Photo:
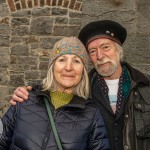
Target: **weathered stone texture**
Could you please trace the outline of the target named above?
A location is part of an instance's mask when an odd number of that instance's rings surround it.
[[[0,35],[4,35],[5,36],[10,35],[10,26],[9,25],[1,24],[0,25]]]
[[[35,57],[31,56],[33,57],[21,56],[23,57],[19,57],[17,63],[21,65],[24,65],[25,69],[24,67],[24,71],[30,69],[30,70],[35,69],[33,70],[38,69],[37,65],[38,67],[37,61],[38,63],[38,57]]]
[[[4,24],[9,24],[9,18],[7,17],[3,17],[5,18],[2,18],[0,22]]]
[[[28,79],[32,79],[37,80],[35,79],[40,79],[40,75],[38,70],[28,70],[30,71],[26,71],[25,74],[25,78]]]
[[[6,46],[4,47],[9,46],[9,36],[4,36],[0,35],[0,46],[3,46],[1,47]]]
[[[40,38],[40,48],[47,49],[52,49],[55,42],[56,42],[61,38],[54,37],[56,38],[52,37],[48,38],[49,37],[44,38],[46,37],[42,38],[44,37]]]
[[[47,71],[42,69],[43,70],[40,70],[41,79],[44,79],[46,77],[47,73]]]
[[[27,45],[27,44],[34,43],[38,43],[39,42],[39,38],[36,36],[27,36],[29,37],[25,37],[23,42]]]
[[[31,22],[31,25],[30,34],[39,35],[50,35],[52,33],[52,29],[53,19],[50,17],[39,17],[35,19],[34,18]]]
[[[14,44],[18,43],[21,43],[22,42],[22,38],[17,36],[12,36],[14,37],[11,37],[10,41],[12,44],[16,43]]]
[[[80,26],[81,24],[81,18],[70,18],[69,23],[71,25],[76,25]]]
[[[9,10],[6,4],[5,3],[1,3],[0,6],[0,10],[1,14],[0,12],[0,17],[4,17],[9,15]]]
[[[34,85],[38,85],[42,83],[42,79],[28,79],[27,81],[26,79],[25,85],[30,85],[30,86]]]
[[[48,61],[43,62],[45,61],[42,62],[42,60],[39,65],[39,69],[43,70],[47,70],[48,66]]]
[[[9,56],[9,48],[7,47],[0,47],[0,55],[5,55]]]
[[[136,34],[132,34],[134,35],[129,35],[125,44],[124,47],[125,56],[125,60],[129,62],[130,63],[134,64],[134,66],[147,65],[149,64],[150,66],[150,50],[149,52],[150,40],[149,35],[145,36],[147,35]]]
[[[150,34],[149,30],[150,32],[149,24],[150,26],[150,15],[148,13],[149,11],[147,10],[150,10],[150,1],[148,1],[144,3],[138,2],[137,7],[137,23],[138,21],[137,27],[137,31],[135,32],[145,34]]]
[[[11,25],[14,26],[27,25],[29,25],[30,20],[27,18],[13,18],[11,21]]]
[[[80,18],[81,20],[82,16],[82,13],[78,12],[69,11],[69,17],[72,18]]]
[[[9,63],[10,63],[9,59],[10,57],[8,55],[4,54],[0,54],[0,68],[5,68],[9,67]]]
[[[50,16],[50,11],[52,10],[48,7],[44,8],[46,7],[42,8],[33,8],[32,13],[33,16]]]
[[[16,35],[20,36],[24,36],[29,34],[29,28],[25,26],[19,26],[17,27],[18,26],[12,28],[12,36],[18,36]]]
[[[57,15],[62,16],[63,15],[67,15],[67,11],[68,12],[66,9],[56,8],[52,8],[52,15]]]
[[[54,26],[53,33],[54,36],[76,36],[78,34],[80,27],[81,26]]]
[[[28,46],[19,44],[14,46],[11,48],[11,55],[20,55],[27,56],[29,53]]]
[[[6,97],[9,93],[9,88],[6,86],[1,86],[0,89],[1,93],[0,91],[0,100],[3,100],[2,104],[0,101],[0,110],[6,106],[6,102],[4,102],[4,97]]]
[[[9,75],[8,77],[8,72],[5,68],[1,67],[0,70],[0,85],[5,86],[9,85],[8,84],[8,83],[9,77],[8,79]]]
[[[20,11],[19,11],[11,13],[11,16],[14,17],[27,17],[25,18],[31,17],[31,10],[22,10]]]
[[[67,24],[68,22],[68,18],[66,17],[56,17],[55,20],[55,24]]]
[[[25,85],[24,80],[24,74],[11,74],[10,77],[9,85],[14,87],[23,86]]]
[[[30,49],[30,53],[32,56],[32,49],[38,49],[39,45],[38,43],[31,43],[29,47],[30,47],[31,51]]]

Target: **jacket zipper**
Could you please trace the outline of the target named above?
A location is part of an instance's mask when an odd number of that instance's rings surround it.
[[[51,130],[49,127],[49,124],[48,126],[45,138],[44,139],[41,150],[46,150],[46,147],[50,136]]]

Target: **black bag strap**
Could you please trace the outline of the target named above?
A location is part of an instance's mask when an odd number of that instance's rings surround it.
[[[54,120],[52,114],[50,107],[50,105],[48,101],[49,100],[44,97],[45,103],[47,110],[49,118],[52,128],[55,139],[59,150],[63,150],[59,137],[57,131]]]

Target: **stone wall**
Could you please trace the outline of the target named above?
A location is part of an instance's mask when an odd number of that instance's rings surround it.
[[[81,27],[91,21],[105,19],[111,19],[119,22],[127,28],[128,32],[128,36],[124,46],[125,56],[125,60],[131,63],[135,67],[146,73],[150,73],[150,27],[149,29],[150,21],[150,17],[149,13],[150,7],[150,1],[148,0],[84,0],[0,0],[0,71],[0,117],[5,112],[12,93],[16,87],[40,82],[45,77],[47,68],[49,52],[52,48],[55,42],[64,36],[77,36]]]

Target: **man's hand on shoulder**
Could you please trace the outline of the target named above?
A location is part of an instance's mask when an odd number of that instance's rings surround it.
[[[11,98],[10,103],[12,105],[16,105],[16,102],[23,102],[23,101],[28,99],[29,93],[28,91],[32,90],[32,87],[30,86],[26,86],[28,87],[18,87],[14,92],[12,96],[12,100]]]

